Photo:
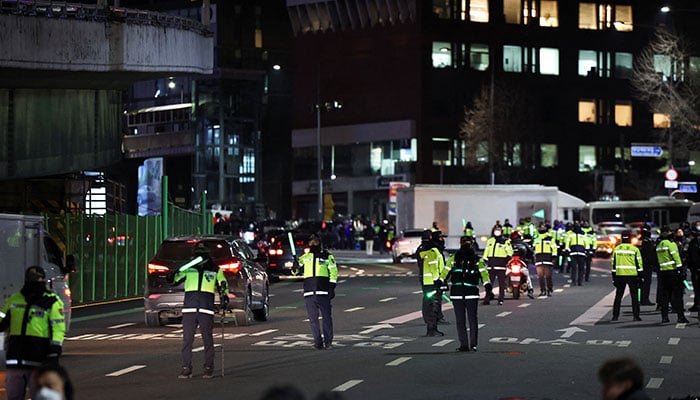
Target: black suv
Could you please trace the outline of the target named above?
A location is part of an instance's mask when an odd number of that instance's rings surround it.
[[[197,243],[204,242],[214,262],[223,271],[229,286],[229,303],[226,312],[235,314],[237,325],[248,325],[252,320],[265,321],[269,319],[269,278],[250,248],[242,239],[227,235],[189,235],[169,238],[163,241],[156,255],[147,264],[148,273],[144,293],[145,322],[148,327],[158,326],[168,319],[181,317],[184,298],[184,284],[172,285],[166,281],[168,272],[178,268],[194,258],[193,249]]]
[[[267,256],[267,272],[271,277],[276,278],[283,275],[292,275],[295,262],[294,253],[297,260],[306,251],[308,251],[307,246],[309,234],[294,231],[280,230],[274,230],[266,233],[264,238],[259,245],[259,249],[261,256]],[[292,241],[294,244],[294,251],[292,251]]]

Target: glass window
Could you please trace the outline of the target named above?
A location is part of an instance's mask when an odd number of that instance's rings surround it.
[[[655,72],[663,74],[663,80],[666,81],[671,75],[671,57],[668,55],[664,55],[656,54],[653,56],[654,66]]]
[[[432,51],[432,64],[434,68],[449,68],[452,64],[452,47],[451,43],[447,42],[433,42]]]
[[[505,22],[511,24],[520,24],[522,20],[522,13],[520,5],[522,0],[504,0],[504,10]]]
[[[586,172],[593,171],[596,167],[596,152],[595,146],[583,145],[579,145],[579,172]]]
[[[489,20],[488,0],[470,0],[470,4],[469,17],[470,21],[477,22],[482,22],[487,23]]]
[[[597,29],[596,14],[596,5],[593,3],[579,3],[579,29]]]
[[[540,3],[540,12],[539,25],[543,27],[558,27],[558,6],[556,0],[542,0]]]
[[[619,31],[633,31],[632,6],[630,5],[615,5],[615,20],[613,23],[614,28]]]
[[[484,71],[489,68],[489,49],[488,45],[482,44],[470,44],[470,53],[469,57],[470,67],[475,70]]]
[[[630,101],[616,101],[615,106],[615,125],[620,126],[627,127],[632,126],[632,105]]]
[[[579,76],[596,76],[597,64],[597,53],[592,50],[579,50],[578,71]]]
[[[554,48],[541,48],[539,53],[540,63],[540,73],[544,75],[559,75],[559,50]]]
[[[450,166],[452,157],[451,152],[451,143],[450,139],[444,138],[432,138],[433,153],[432,160],[432,165],[443,165]]]
[[[579,122],[590,123],[596,123],[596,105],[594,100],[579,100],[578,106]]]
[[[488,141],[482,141],[477,144],[476,149],[476,162],[479,164],[487,164],[489,161],[489,146]]]
[[[653,116],[653,128],[657,128],[661,129],[670,128],[671,126],[670,116],[669,114],[661,113],[654,113]]]
[[[632,77],[633,67],[633,57],[631,53],[615,52],[615,77],[622,79],[629,79]]]
[[[370,168],[374,173],[379,172],[382,166],[383,152],[382,147],[373,147],[370,151]]]
[[[540,144],[540,160],[541,158],[540,164],[542,168],[556,167],[558,164],[558,159],[557,144]]]
[[[516,46],[504,45],[503,50],[503,70],[506,72],[522,72],[522,49],[520,46]]]
[[[433,14],[439,18],[447,19],[451,18],[450,15],[450,0],[433,0]]]

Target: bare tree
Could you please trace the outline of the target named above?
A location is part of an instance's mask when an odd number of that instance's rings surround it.
[[[689,149],[696,148],[700,143],[700,135],[698,131],[698,124],[700,120],[698,112],[698,95],[700,87],[700,77],[690,69],[688,61],[690,53],[687,41],[665,27],[661,26],[656,29],[652,38],[636,59],[631,83],[635,94],[638,99],[647,103],[652,112],[665,114],[670,117],[670,129],[660,130],[661,140],[669,145],[672,157],[685,156]]]

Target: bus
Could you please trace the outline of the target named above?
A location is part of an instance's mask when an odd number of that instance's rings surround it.
[[[675,228],[681,223],[687,221],[689,211],[694,202],[686,199],[676,199],[663,196],[658,196],[645,200],[603,201],[595,201],[587,203],[581,211],[581,220],[587,220],[597,230],[602,222],[620,222],[628,227],[632,224],[642,222],[651,222],[654,226],[659,227],[666,225]]]

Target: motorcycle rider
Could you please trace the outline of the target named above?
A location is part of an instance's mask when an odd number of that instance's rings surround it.
[[[451,282],[450,298],[453,302],[457,332],[460,343],[460,347],[456,351],[477,351],[478,327],[477,311],[479,296],[479,290],[478,286],[480,281],[484,284],[487,293],[493,297],[492,286],[489,280],[489,275],[484,260],[478,257],[474,249],[474,237],[462,236],[460,240],[460,249],[448,258],[447,266],[444,272],[444,279]],[[466,324],[467,318],[469,325],[469,337],[467,337],[467,328]]]
[[[529,265],[533,263],[534,257],[534,253],[532,248],[527,240],[520,236],[519,232],[515,231],[511,233],[510,240],[511,246],[513,251],[513,255],[519,256],[525,267],[520,269],[521,273],[525,276],[528,290],[527,295],[530,299],[534,299],[534,291],[529,272]]]
[[[506,286],[506,266],[508,261],[513,254],[513,250],[508,239],[503,236],[501,227],[497,226],[492,230],[492,235],[487,241],[483,256],[488,266],[490,281],[493,285],[494,280],[497,278],[499,282],[499,291],[498,304],[503,305]],[[492,297],[487,295],[482,303],[488,305]]]
[[[642,280],[641,285],[641,299],[640,304],[644,305],[652,306],[656,304],[650,300],[650,291],[653,271],[657,271],[658,275],[658,262],[656,252],[656,243],[651,237],[651,226],[647,224],[644,224],[641,229],[641,235],[642,239],[638,246],[640,250],[644,267],[640,276]]]
[[[664,226],[661,232],[660,241],[656,247],[657,256],[659,267],[659,272],[658,276],[659,280],[660,296],[659,300],[662,317],[662,323],[669,322],[668,313],[669,300],[678,317],[678,323],[687,323],[689,322],[684,315],[683,292],[683,282],[685,278],[685,273],[677,245],[673,239],[673,232],[668,226]]]
[[[639,280],[639,275],[643,269],[643,263],[640,251],[637,247],[631,244],[631,233],[628,229],[621,232],[621,243],[614,248],[612,255],[612,273],[613,283],[616,288],[613,309],[612,321],[617,321],[620,313],[621,300],[624,294],[625,288],[628,285],[632,304],[633,317],[634,321],[641,321],[640,314],[640,309],[638,300]]]
[[[534,248],[535,263],[541,291],[540,293],[540,297],[546,296],[551,297],[553,292],[552,270],[557,256],[557,247],[556,243],[545,225],[540,225],[539,230],[540,236],[538,241],[536,241]]]
[[[440,231],[424,231],[422,238],[422,242],[417,251],[419,270],[423,295],[422,298],[422,315],[427,328],[426,336],[445,336],[442,332],[437,329],[437,326],[441,311],[440,291],[444,286],[441,276],[445,267],[445,262],[441,251],[439,247],[439,239],[442,235]]]

